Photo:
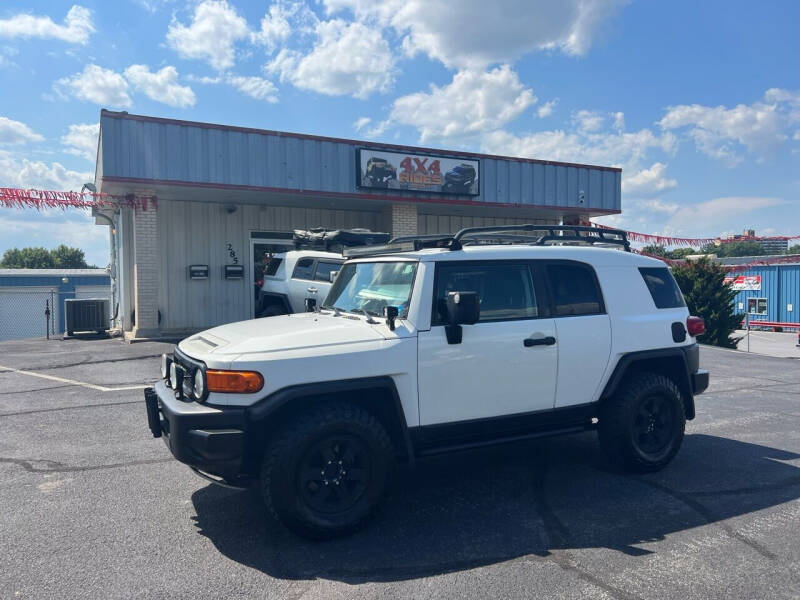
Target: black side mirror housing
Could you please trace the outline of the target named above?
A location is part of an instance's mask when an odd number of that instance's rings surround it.
[[[386,323],[391,332],[395,330],[395,321],[398,317],[399,313],[398,307],[394,306],[385,306],[383,309],[383,314],[386,320]]]
[[[478,322],[480,317],[480,298],[476,292],[449,292],[446,299],[446,305],[447,323],[445,326],[445,331],[448,344],[461,344],[463,336],[462,324],[474,324]]]
[[[446,299],[447,305],[447,309],[448,323],[452,325],[473,324],[478,323],[480,316],[480,299],[476,292],[457,292],[449,292]]]

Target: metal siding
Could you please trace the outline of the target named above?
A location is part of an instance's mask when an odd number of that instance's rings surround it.
[[[779,267],[781,292],[781,302],[779,309],[780,321],[785,322],[800,322],[800,308],[798,305],[800,302],[800,265],[786,265]],[[792,311],[788,311],[787,304],[792,304]]]
[[[352,194],[366,193],[356,187],[356,144],[330,140],[309,139],[269,133],[247,132],[182,124],[142,121],[102,115],[101,119],[102,133],[101,171],[105,176],[264,187]],[[466,199],[490,204],[495,203],[577,207],[577,192],[582,190],[586,193],[585,209],[620,210],[620,172],[578,166],[537,163],[482,157],[480,161],[481,196]],[[397,198],[433,198],[446,202],[447,196],[394,191]]]

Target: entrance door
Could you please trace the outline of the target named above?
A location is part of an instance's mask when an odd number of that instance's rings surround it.
[[[251,264],[250,275],[251,289],[253,293],[251,315],[255,318],[260,317],[258,303],[260,290],[263,283],[264,270],[269,263],[270,257],[276,253],[285,252],[294,248],[293,241],[293,234],[289,232],[251,232],[250,239],[250,248]]]
[[[436,263],[434,306],[431,330],[419,332],[418,342],[419,364],[420,425],[457,422],[554,408],[557,371],[557,353],[555,323],[544,311],[545,303],[536,300],[545,296],[537,271],[526,262],[457,261]],[[480,322],[464,326],[461,344],[448,344],[444,328],[443,302],[450,291],[475,291],[480,296]]]

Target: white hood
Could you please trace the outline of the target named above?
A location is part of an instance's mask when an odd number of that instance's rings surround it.
[[[362,318],[353,316],[342,316],[336,317],[330,314],[314,313],[298,313],[298,314],[270,317],[232,323],[206,330],[184,340],[177,346],[189,356],[212,355],[220,360],[223,355],[227,356],[318,347],[341,344],[366,343],[384,339],[383,335]]]

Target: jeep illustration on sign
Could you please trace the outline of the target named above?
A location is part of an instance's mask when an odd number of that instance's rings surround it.
[[[480,194],[479,177],[479,161],[458,157],[449,157],[363,149],[357,150],[358,176],[358,186],[362,188],[381,189],[392,189],[421,192],[454,194],[475,196]]]

